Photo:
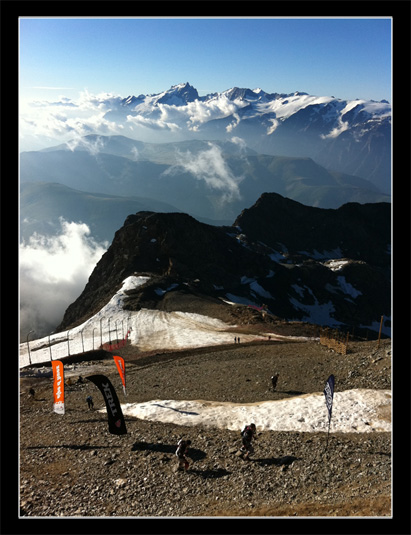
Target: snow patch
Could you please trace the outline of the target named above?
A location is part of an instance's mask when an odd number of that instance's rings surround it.
[[[209,346],[233,342],[233,335],[228,330],[234,326],[214,318],[194,313],[172,312],[144,309],[137,311],[128,311],[123,308],[126,291],[136,289],[151,279],[145,276],[131,276],[124,280],[121,288],[99,312],[82,324],[72,329],[35,340],[29,340],[30,354],[30,361],[27,342],[20,343],[19,349],[20,353],[19,364],[21,368],[30,364],[47,362],[98,349],[103,344],[123,339],[129,330],[128,340],[140,350],[174,349]],[[259,334],[241,336],[244,342],[263,339]],[[157,287],[156,292],[162,294],[175,288],[174,283],[165,290]],[[231,295],[237,302],[242,299]],[[241,303],[256,306],[253,302]]]
[[[275,431],[328,432],[328,414],[323,393],[314,393],[287,399],[241,404],[237,403],[201,400],[154,400],[141,403],[127,403],[122,405],[123,415],[146,420],[189,426],[202,426],[233,430],[241,430],[246,423],[255,422],[258,431],[270,430]],[[379,409],[391,410],[391,390],[376,390],[356,389],[335,393],[334,398],[330,432],[391,432],[391,418],[380,418]]]
[[[344,293],[349,295],[354,298],[354,299],[360,295],[362,295],[362,292],[355,289],[351,284],[347,282],[344,276],[338,276],[337,279],[340,287],[343,292]]]
[[[245,297],[241,296],[239,296],[229,293],[224,294],[226,295],[227,300],[223,301],[229,304],[236,305],[238,305],[237,304],[249,306],[260,306],[255,302],[250,300]]]
[[[172,284],[167,288],[166,289],[158,288],[154,290],[157,295],[162,296],[166,293],[174,289],[180,285],[177,283],[173,283],[175,284]]]
[[[322,264],[326,267],[332,270],[333,271],[339,271],[343,269],[346,265],[350,263],[350,261],[349,260],[341,259],[332,259]]]
[[[307,288],[313,296],[315,301],[313,305],[309,305],[299,302],[296,298],[290,297],[290,302],[296,310],[301,310],[307,314],[300,320],[304,322],[313,323],[321,325],[333,326],[343,324],[337,320],[333,316],[335,309],[333,304],[330,300],[326,303],[320,304],[317,299],[308,288]]]
[[[262,297],[269,299],[274,299],[271,294],[267,291],[259,284],[255,281],[251,283],[250,284],[250,289],[255,293]]]

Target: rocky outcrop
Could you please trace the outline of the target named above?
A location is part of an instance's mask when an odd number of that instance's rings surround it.
[[[336,210],[308,207],[276,194],[264,194],[253,207],[242,212],[232,227],[216,227],[199,222],[187,214],[143,212],[128,216],[123,227],[117,231],[110,247],[96,266],[82,294],[68,309],[58,331],[80,324],[102,308],[130,275],[149,275],[150,281],[130,293],[125,307],[137,311],[140,307],[182,310],[190,300],[190,311],[201,313],[205,303],[224,309],[229,308],[228,302],[251,306],[283,319],[300,320],[322,325],[370,326],[380,321],[381,315],[390,318],[390,205],[384,203],[373,205],[348,204]]]
[[[391,216],[391,203],[362,204],[348,203],[337,209],[325,209],[306,206],[275,193],[264,193],[253,206],[242,211],[234,223],[252,242],[260,241],[277,250],[283,250],[289,255],[296,255],[302,252],[307,257],[331,256],[363,261],[375,266],[386,268],[390,266]]]

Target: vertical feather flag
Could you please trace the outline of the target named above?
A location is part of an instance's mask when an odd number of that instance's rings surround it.
[[[334,390],[335,380],[334,375],[331,374],[328,379],[327,381],[323,392],[325,396],[325,401],[328,411],[328,415],[329,419],[328,426],[327,441],[326,450],[328,446],[328,441],[332,414],[333,398],[334,394]]]
[[[126,391],[125,370],[125,363],[123,358],[118,356],[113,356],[116,365],[122,382],[124,395],[127,396]]]
[[[118,435],[126,434],[127,432],[124,418],[119,400],[115,390],[109,379],[103,375],[92,375],[85,378],[92,382],[98,387],[102,394],[106,404],[108,418],[109,430],[110,433]]]
[[[63,362],[56,360],[58,361],[52,361],[53,379],[54,377],[53,388],[54,399],[53,410],[58,414],[65,415],[64,390],[64,371]]]

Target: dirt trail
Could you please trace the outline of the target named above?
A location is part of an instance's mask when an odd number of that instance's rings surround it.
[[[325,433],[263,431],[258,437],[252,462],[246,463],[236,456],[240,442],[239,431],[158,423],[126,417],[127,434],[120,437],[108,434],[107,416],[97,410],[104,406],[103,398],[94,385],[87,381],[66,386],[66,413],[63,417],[52,412],[52,378],[22,377],[20,401],[20,506],[22,515],[44,517],[67,516],[183,517],[232,516],[391,516],[391,433],[331,433],[327,452]],[[139,354],[129,347],[119,351],[126,358],[127,398],[123,398],[120,379],[112,358],[88,362],[90,366],[100,365],[117,390],[122,402],[140,402],[156,399],[201,399],[242,403],[280,399],[321,391],[329,374],[334,372],[338,391],[357,388],[386,389],[391,387],[391,348],[389,340],[384,340],[378,349],[375,342],[353,343],[348,355],[342,356],[314,342],[277,342],[242,344],[174,352]],[[191,470],[186,474],[175,471],[175,444],[183,435],[192,439]],[[274,393],[269,384],[273,370],[280,373],[277,389]],[[90,393],[94,398],[95,410],[88,410],[85,399]],[[34,400],[27,393],[31,386],[36,390]]]

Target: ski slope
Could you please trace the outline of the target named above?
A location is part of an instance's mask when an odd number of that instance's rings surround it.
[[[20,355],[19,362],[20,368],[29,365],[29,349],[31,363],[44,363],[97,349],[103,344],[123,339],[128,335],[128,340],[141,351],[200,347],[234,343],[235,334],[226,330],[235,327],[220,320],[195,313],[173,312],[145,309],[133,312],[123,308],[126,291],[139,287],[148,281],[149,277],[131,276],[124,280],[122,287],[99,312],[82,324],[68,331],[54,334],[36,340],[20,341],[19,349]],[[262,335],[241,334],[242,342],[265,339]],[[295,337],[283,337],[271,333],[271,340],[295,339]]]

